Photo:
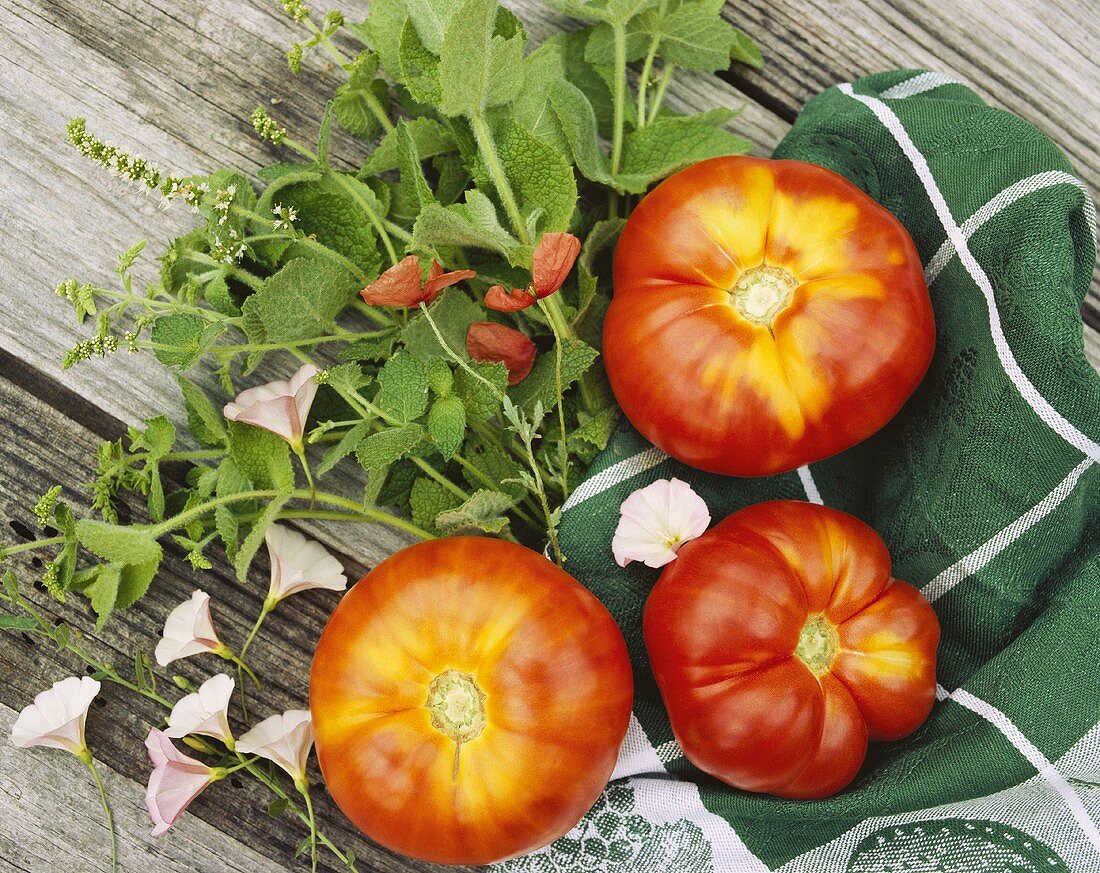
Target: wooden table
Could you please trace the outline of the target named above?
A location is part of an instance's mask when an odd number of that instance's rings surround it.
[[[308,141],[335,73],[315,57],[298,78],[290,75],[282,54],[296,36],[275,0],[0,0],[0,225],[6,232],[0,251],[0,430],[0,543],[19,541],[36,497],[57,482],[76,507],[84,508],[97,444],[160,410],[181,421],[179,392],[167,371],[140,356],[117,355],[62,373],[61,354],[79,338],[68,304],[51,294],[57,282],[70,276],[109,285],[116,255],[137,239],[164,240],[190,226],[187,210],[159,211],[155,202],[86,163],[63,139],[66,119],[83,114],[97,133],[177,173],[197,173],[228,165],[250,172],[273,160],[273,152],[253,135],[247,116],[256,105],[278,97],[278,118]],[[743,0],[728,7],[729,17],[759,43],[767,60],[764,70],[679,78],[670,93],[670,105],[693,109],[746,105],[731,127],[751,139],[756,153],[769,154],[808,97],[826,86],[884,68],[925,66],[969,81],[991,101],[1032,121],[1062,145],[1090,189],[1100,192],[1100,5],[1077,0],[776,0]],[[89,720],[89,741],[104,769],[119,824],[122,868],[129,871],[270,871],[287,869],[303,829],[290,817],[270,818],[258,784],[233,778],[207,792],[166,836],[153,840],[142,800],[148,767],[141,741],[161,714],[106,685]],[[22,752],[0,739],[0,868],[26,871],[103,869],[108,842],[92,787],[72,759],[52,751]],[[261,605],[261,583],[242,588],[224,565],[200,576],[171,548],[150,597],[114,619],[91,649],[119,664],[132,644],[152,645],[168,610],[200,584],[214,596],[222,638],[239,642]],[[272,615],[251,653],[271,680],[254,700],[261,715],[305,705],[311,648],[336,597],[312,591]],[[5,736],[17,712],[40,690],[78,667],[23,639],[5,636],[0,647],[0,730]],[[309,533],[325,541],[356,574],[403,544],[401,537],[381,528],[333,529],[314,525]],[[318,817],[338,844],[353,846],[364,870],[429,869],[391,855],[361,839],[325,796]],[[566,24],[532,0],[508,0],[536,41]],[[1087,354],[1100,369],[1100,286],[1095,282],[1084,311]],[[207,675],[210,664],[183,661],[172,666],[196,681]],[[364,155],[363,145],[342,139],[333,150],[353,160]],[[80,607],[61,608],[36,589],[41,608],[72,618]],[[24,579],[37,578],[32,558],[17,568]],[[352,21],[365,13],[365,0],[344,9]]]

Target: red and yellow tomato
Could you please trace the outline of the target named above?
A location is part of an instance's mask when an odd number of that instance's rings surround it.
[[[726,156],[698,163],[661,182],[633,211],[621,235],[614,258],[614,296],[604,324],[603,355],[612,388],[628,419],[647,439],[681,461],[707,471],[740,476],[769,475],[828,457],[867,438],[893,417],[926,373],[935,344],[933,315],[918,253],[899,220],[848,181],[825,168],[801,162]]]
[[[486,864],[532,851],[567,833],[595,802],[610,776],[629,721],[633,689],[632,672],[624,640],[610,613],[590,592],[541,555],[511,542],[462,536],[407,547],[380,564],[351,589],[334,612],[318,644],[312,668],[310,693],[318,757],[329,792],[346,815],[372,839],[401,854],[447,864]]]
[[[676,736],[688,759],[704,771],[738,788],[796,799],[821,798],[848,786],[863,762],[869,740],[894,740],[910,734],[927,718],[936,696],[935,660],[940,634],[938,619],[928,602],[912,585],[892,578],[890,558],[883,542],[869,526],[845,513],[808,503],[778,500],[740,510],[679,551],[677,559],[663,571],[645,607],[643,627],[651,664]]]

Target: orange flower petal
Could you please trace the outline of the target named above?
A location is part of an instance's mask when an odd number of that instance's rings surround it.
[[[442,290],[461,281],[475,277],[477,272],[468,269],[444,272],[442,267],[433,258],[424,287],[424,302],[429,303],[433,301]]]
[[[421,281],[419,259],[414,255],[410,255],[388,269],[376,280],[359,293],[367,304],[394,307],[415,307],[426,297]]]
[[[538,297],[542,298],[551,295],[561,287],[575,263],[581,248],[580,240],[574,235],[567,233],[546,233],[541,238],[534,252],[532,268],[533,286]]]
[[[476,322],[471,324],[467,334],[466,343],[467,352],[473,360],[504,363],[508,371],[508,385],[514,386],[523,380],[530,372],[536,356],[536,347],[533,341],[523,333],[507,326],[491,322]]]
[[[484,299],[485,305],[490,309],[502,312],[515,312],[534,304],[536,299],[533,295],[521,289],[513,289],[509,291],[502,286],[496,285],[489,288]]]

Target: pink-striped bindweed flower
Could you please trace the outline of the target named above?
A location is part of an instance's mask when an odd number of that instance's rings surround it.
[[[652,568],[658,568],[666,565],[675,559],[677,550],[686,542],[699,537],[709,526],[711,517],[705,502],[686,482],[674,478],[658,480],[635,491],[622,502],[620,509],[620,517],[612,542],[612,550],[617,563],[622,567],[634,561],[639,561]]]
[[[227,775],[225,768],[213,768],[180,752],[165,733],[152,727],[145,742],[149,757],[154,766],[146,791],[146,806],[154,825],[151,832],[153,836],[159,836],[168,830],[180,817],[194,799],[211,784]]]
[[[84,760],[91,758],[85,739],[85,722],[90,705],[101,689],[101,683],[88,676],[67,678],[59,681],[37,695],[34,701],[20,712],[11,730],[11,741],[16,747],[25,748],[36,746],[63,749]]]
[[[223,412],[226,418],[231,421],[247,423],[267,430],[283,438],[299,453],[302,448],[305,425],[318,388],[315,377],[319,371],[313,364],[305,364],[287,381],[275,381],[248,389],[240,393],[235,400],[225,405]]]
[[[310,589],[319,588],[337,591],[345,590],[348,580],[339,561],[334,557],[319,543],[306,537],[297,531],[279,524],[272,524],[266,529],[265,538],[271,565],[271,576],[265,607],[269,609],[288,596]]]

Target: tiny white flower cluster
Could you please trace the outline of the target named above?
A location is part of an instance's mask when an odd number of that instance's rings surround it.
[[[292,206],[286,206],[279,204],[271,211],[275,217],[274,224],[274,230],[292,230],[293,223],[297,220],[298,213],[296,208]]]
[[[227,231],[226,239],[222,238],[219,234],[215,234],[212,239],[210,254],[214,259],[232,265],[241,260],[247,250],[247,245],[241,240],[240,235],[236,229],[230,227]]]
[[[215,193],[214,200],[212,207],[214,211],[218,216],[218,225],[224,225],[227,219],[237,191],[236,185],[230,184],[225,189],[220,189]]]

